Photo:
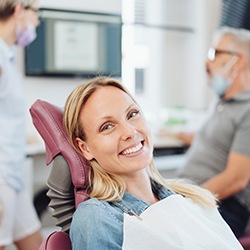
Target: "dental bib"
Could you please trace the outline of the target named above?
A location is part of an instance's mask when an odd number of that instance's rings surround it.
[[[243,249],[231,230],[222,218],[216,208],[205,207],[198,205],[190,199],[189,199],[177,194],[178,195],[172,195],[152,205],[140,215],[141,220],[134,216],[124,214],[124,236],[122,250],[151,250],[156,249],[165,250],[210,250],[217,249],[234,250]]]

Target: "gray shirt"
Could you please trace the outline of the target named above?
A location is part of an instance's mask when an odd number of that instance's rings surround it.
[[[184,167],[178,172],[178,177],[189,179],[199,184],[201,184],[224,170],[227,164],[228,156],[231,152],[239,153],[250,157],[250,90],[247,91],[230,100],[226,100],[220,99],[216,105],[214,110],[197,135],[192,145],[187,153],[187,160]],[[236,194],[235,196],[241,203],[247,205],[250,211],[250,183],[243,191]]]

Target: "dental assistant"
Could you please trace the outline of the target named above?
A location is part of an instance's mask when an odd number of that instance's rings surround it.
[[[19,250],[37,250],[42,241],[40,229],[41,225],[34,208],[31,199],[25,189],[25,184],[23,181],[23,168],[25,156],[26,140],[25,98],[22,78],[15,61],[15,45],[24,47],[31,43],[36,37],[36,27],[40,24],[37,16],[38,4],[37,0],[1,0],[0,5],[0,198],[2,205],[0,227],[0,250],[3,250],[7,246],[14,243]]]

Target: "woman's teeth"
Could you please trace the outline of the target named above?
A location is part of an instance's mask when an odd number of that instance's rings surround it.
[[[138,151],[142,148],[142,144],[140,143],[136,146],[125,150],[120,154],[124,155],[128,155],[132,153],[134,153]]]

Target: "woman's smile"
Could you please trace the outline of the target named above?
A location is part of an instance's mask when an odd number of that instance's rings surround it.
[[[139,143],[135,146],[128,148],[124,150],[119,154],[123,155],[129,155],[139,152],[143,147],[143,145],[141,141],[140,143]]]

